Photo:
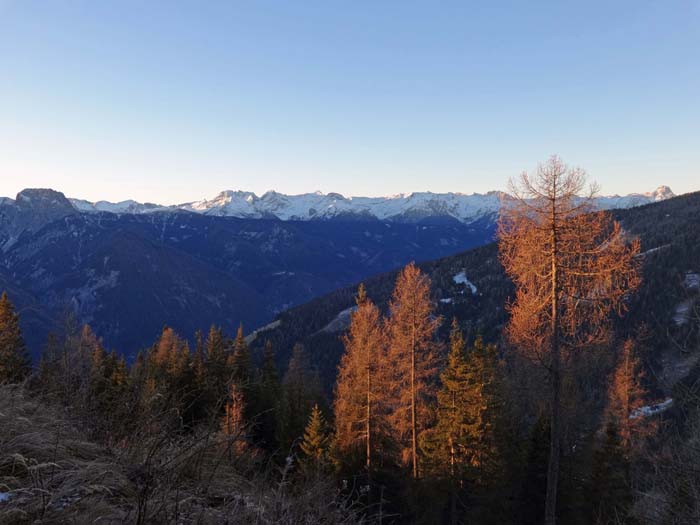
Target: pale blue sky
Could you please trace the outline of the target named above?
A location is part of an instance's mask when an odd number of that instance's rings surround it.
[[[12,196],[23,187],[53,187],[78,198],[118,200],[127,198],[172,203],[212,196],[222,189],[274,190],[291,193],[319,190],[354,195],[378,195],[425,190],[475,192],[504,188],[508,178],[557,152],[568,162],[586,168],[607,194],[649,190],[666,183],[679,193],[700,189],[700,0],[503,2],[323,1],[200,2],[0,0],[0,195]]]

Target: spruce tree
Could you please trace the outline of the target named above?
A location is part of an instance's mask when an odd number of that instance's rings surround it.
[[[310,363],[304,347],[300,344],[296,344],[293,349],[292,356],[282,384],[282,391],[278,421],[278,440],[283,447],[287,448],[297,439],[302,436],[308,417],[315,402],[321,397],[320,386],[317,374],[312,371]]]
[[[547,461],[550,444],[550,427],[548,419],[544,416],[539,416],[531,430],[530,440],[527,452],[525,469],[517,505],[518,509],[519,523],[526,525],[543,522],[544,516],[544,504],[546,496],[547,482]]]
[[[318,405],[314,403],[309,419],[308,423],[304,431],[303,440],[300,447],[305,456],[311,461],[317,465],[324,461],[327,452],[329,439],[326,421]]]
[[[194,397],[192,407],[193,416],[196,421],[202,421],[207,415],[207,411],[210,400],[209,395],[207,379],[206,362],[205,349],[203,337],[201,331],[197,330],[195,334],[195,349],[191,364],[193,379]]]
[[[192,361],[192,366],[197,383],[200,387],[204,384],[206,375],[205,364],[206,359],[205,354],[204,343],[201,331],[197,330],[195,334],[195,349]]]
[[[263,352],[263,358],[261,368],[256,387],[255,404],[256,433],[263,445],[270,450],[276,446],[276,438],[275,434],[276,426],[277,409],[280,401],[281,387],[275,362],[274,350],[270,341],[266,341]]]
[[[246,409],[245,417],[248,421],[256,415],[252,412],[255,408],[253,381],[252,362],[248,345],[245,339],[242,324],[240,324],[227,359],[227,365],[229,372],[229,380],[236,384],[244,400]]]
[[[19,324],[19,317],[5,291],[0,298],[0,383],[15,383],[24,380],[29,374],[31,370],[31,362],[21,332]]]
[[[61,344],[55,333],[51,332],[47,335],[47,340],[45,345],[39,362],[37,378],[37,385],[44,394],[55,395],[58,393],[58,369],[60,362]]]
[[[232,351],[229,357],[228,362],[233,380],[241,387],[243,391],[247,390],[250,384],[252,375],[252,367],[249,347],[245,340],[242,323],[238,328],[236,337],[234,341]]]
[[[216,407],[223,408],[223,402],[227,394],[228,386],[230,375],[227,363],[226,349],[224,337],[222,330],[212,325],[210,329],[205,343],[206,353],[205,369],[206,375],[205,397],[209,406],[215,409]]]
[[[499,434],[501,419],[504,407],[500,380],[498,373],[498,360],[495,345],[485,345],[479,336],[467,354],[466,362],[468,369],[470,387],[468,407],[469,426],[467,430],[468,441],[467,452],[474,476],[473,480],[479,485],[483,487],[497,483],[503,471],[501,443],[503,436]]]
[[[592,464],[592,472],[589,491],[589,502],[592,511],[591,522],[600,523],[626,523],[626,516],[633,500],[630,482],[630,466],[625,451],[624,445],[615,420],[610,420],[606,427],[603,442],[595,449]]]

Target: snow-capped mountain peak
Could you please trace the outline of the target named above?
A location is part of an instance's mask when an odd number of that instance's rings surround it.
[[[429,218],[446,218],[468,223],[487,217],[492,217],[500,209],[503,193],[496,191],[480,194],[418,192],[398,194],[386,197],[346,197],[338,193],[323,193],[319,191],[295,195],[287,195],[271,190],[259,196],[252,192],[236,190],[225,190],[212,198],[171,206],[162,206],[148,203],[142,204],[131,200],[114,203],[103,201],[92,203],[83,200],[71,199],[73,206],[80,212],[143,213],[181,210],[208,215],[247,218],[273,218],[281,220],[308,220],[350,217],[402,222],[415,222]],[[675,195],[668,186],[661,186],[652,192],[622,196],[617,195],[598,197],[595,202],[601,209],[627,208],[671,198]]]
[[[665,200],[674,197],[675,195],[669,186],[662,185],[648,195],[653,198],[655,202]]]

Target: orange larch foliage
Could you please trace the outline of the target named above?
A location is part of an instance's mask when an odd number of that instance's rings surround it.
[[[585,197],[580,196],[585,187],[586,175],[582,169],[570,169],[554,155],[546,164],[540,165],[534,177],[524,172],[517,183],[511,180],[511,196],[505,200],[498,226],[500,260],[516,288],[516,299],[508,305],[511,317],[507,329],[507,337],[520,350],[546,367],[551,379],[551,445],[548,475],[545,521],[550,525],[556,522],[556,491],[559,466],[561,365],[562,355],[588,345],[606,341],[609,334],[609,321],[611,312],[622,313],[626,306],[625,298],[640,285],[639,264],[636,256],[639,252],[639,241],[628,239],[617,222],[613,221],[609,213],[593,211],[592,197],[598,189],[592,185]]]
[[[411,465],[413,478],[419,477],[418,434],[431,424],[431,406],[436,393],[438,367],[434,335],[441,321],[433,315],[433,305],[430,298],[430,279],[411,263],[399,274],[390,304],[390,316],[386,323],[389,336],[388,357],[385,365],[388,379],[390,406],[390,421],[397,442],[402,450],[402,462]]]

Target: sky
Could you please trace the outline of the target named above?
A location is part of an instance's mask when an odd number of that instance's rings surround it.
[[[700,189],[700,0],[482,2],[446,1],[189,1],[0,0],[0,196],[13,196],[24,187],[51,187],[73,197],[116,201],[126,199],[171,204],[212,197],[224,189],[297,193],[316,191],[373,196],[421,191],[470,193],[504,189],[509,178],[557,153],[569,164],[585,168],[606,194],[645,192],[665,183],[678,194]]]

